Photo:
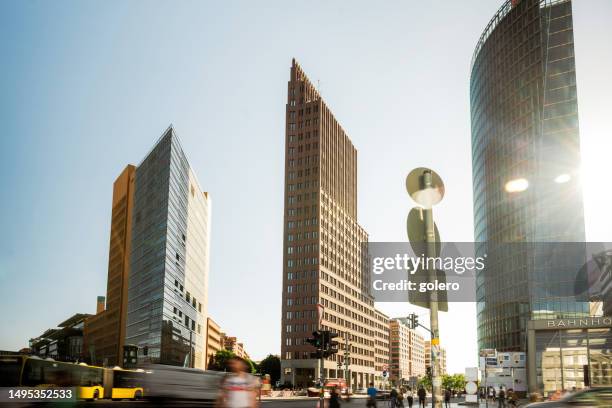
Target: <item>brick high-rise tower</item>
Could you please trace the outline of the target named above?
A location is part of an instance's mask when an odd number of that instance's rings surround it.
[[[364,387],[377,376],[375,361],[376,316],[373,298],[369,291],[369,277],[366,260],[361,245],[369,236],[357,222],[357,151],[346,134],[299,65],[293,59],[288,86],[288,98],[286,108],[286,141],[282,328],[282,380],[301,386],[309,386],[319,378],[319,360],[309,358],[313,348],[303,341],[319,327],[317,305],[325,306],[320,328],[333,330],[351,343],[350,368],[352,387]],[[343,369],[338,370],[337,362],[343,363],[343,349],[338,354],[327,359],[324,365],[326,378],[344,377]]]

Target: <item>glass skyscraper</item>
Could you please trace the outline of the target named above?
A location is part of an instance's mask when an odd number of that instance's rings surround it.
[[[138,345],[138,363],[147,362],[204,368],[205,358],[206,313],[209,259],[210,201],[208,193],[202,192],[172,126],[163,135],[136,169],[135,177],[127,321],[125,345]]]
[[[479,254],[488,253],[487,268],[477,276],[478,339],[480,348],[496,348],[503,351],[524,351],[526,347],[526,323],[532,319],[588,316],[588,302],[572,293],[576,272],[585,259],[579,245],[565,246],[566,252],[555,251],[555,246],[537,243],[585,242],[582,192],[578,177],[580,162],[580,149],[571,0],[510,0],[505,2],[486,27],[478,43],[473,57],[470,82],[475,240]]]

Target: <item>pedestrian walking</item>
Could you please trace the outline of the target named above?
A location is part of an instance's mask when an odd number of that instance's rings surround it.
[[[447,388],[445,391],[444,396],[444,402],[445,408],[450,408],[451,393],[450,389]]]
[[[390,404],[391,408],[394,408],[398,406],[398,392],[396,388],[392,388],[389,395],[390,399]]]
[[[425,408],[426,394],[426,392],[423,386],[421,385],[417,392],[417,394],[419,401],[419,408]]]
[[[256,397],[259,384],[256,378],[247,372],[247,364],[242,358],[234,357],[229,360],[228,365],[230,372],[220,383],[220,393],[217,402],[217,408],[257,408],[257,401]]]
[[[404,408],[404,401],[405,389],[402,387],[400,387],[397,397],[397,407],[402,408]]]
[[[413,403],[414,399],[414,396],[412,391],[411,388],[408,388],[406,395],[406,399],[408,404],[408,408],[412,408]]]
[[[503,386],[500,386],[499,392],[497,397],[498,399],[498,408],[505,408],[506,406],[506,398],[505,391]]]
[[[512,388],[509,388],[507,394],[508,404],[512,406],[512,407],[516,407],[517,405],[518,399],[516,394]]]
[[[376,408],[377,404],[376,402],[377,390],[374,386],[374,383],[370,383],[368,388],[367,391],[368,398],[366,404],[367,408]]]
[[[331,389],[329,403],[329,408],[340,408],[340,395],[336,386]]]

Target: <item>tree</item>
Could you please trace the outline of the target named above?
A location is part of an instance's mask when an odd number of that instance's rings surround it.
[[[281,372],[281,363],[279,357],[271,354],[270,354],[259,363],[258,372],[263,375],[267,374],[270,375],[271,381],[273,385],[280,380]]]
[[[228,366],[228,362],[230,359],[235,357],[235,353],[230,350],[222,349],[224,350],[220,350],[215,354],[213,362],[209,368],[210,370],[219,371],[227,371],[229,370]]]
[[[454,386],[453,376],[447,374],[443,374],[442,379],[442,388],[452,390]]]
[[[453,380],[453,389],[454,391],[463,392],[467,383],[466,379],[464,374],[457,373],[459,374],[455,374],[452,376]]]
[[[455,375],[444,374],[442,378],[442,387],[445,389],[449,389],[455,392],[462,392],[465,388],[466,382],[464,374],[453,374]]]
[[[251,360],[247,358],[243,358],[243,359],[246,364],[246,371],[251,374],[255,374],[257,371],[257,369],[255,363]]]

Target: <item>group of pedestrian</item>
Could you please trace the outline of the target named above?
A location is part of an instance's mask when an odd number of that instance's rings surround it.
[[[407,403],[408,408],[412,408],[414,400],[414,396],[411,388],[400,387],[399,389],[393,388],[390,393],[391,408],[404,408]]]
[[[496,389],[495,387],[491,386],[486,389],[486,394],[481,393],[481,398],[486,398],[493,403],[497,402],[499,408],[505,408],[508,406],[516,407],[518,402],[518,396],[512,388],[506,389],[505,385],[501,385]]]

